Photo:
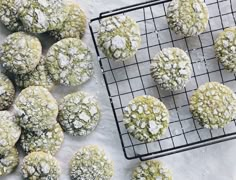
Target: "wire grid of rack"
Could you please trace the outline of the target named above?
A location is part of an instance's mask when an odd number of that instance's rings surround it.
[[[236,93],[236,74],[225,71],[215,57],[214,48],[214,42],[219,33],[228,27],[236,26],[236,3],[231,0],[206,0],[210,16],[208,26],[206,31],[197,37],[189,37],[187,38],[177,35],[169,29],[166,19],[166,11],[169,0],[155,0],[122,8],[107,12],[101,13],[99,17],[91,20],[90,24],[90,28],[96,51],[99,61],[114,114],[123,150],[126,158],[129,159],[140,158],[140,160],[146,160],[192,149],[236,138],[236,120],[234,120],[223,129],[213,130],[206,129],[200,126],[197,121],[193,120],[191,113],[189,111],[189,99],[194,91],[202,84],[212,81],[220,82],[228,86]],[[158,141],[151,143],[144,143],[137,140],[130,136],[124,126],[123,121],[123,110],[131,99],[137,96],[146,94],[151,95],[160,99],[167,107],[170,113],[170,124],[167,133]],[[99,50],[96,39],[100,20],[107,17],[121,14],[128,15],[135,19],[141,28],[142,46],[138,51],[134,58],[125,62],[114,62],[106,58]],[[189,55],[192,62],[193,74],[191,80],[183,90],[174,92],[162,91],[151,78],[149,70],[150,62],[153,56],[164,47],[179,47],[186,51]]]

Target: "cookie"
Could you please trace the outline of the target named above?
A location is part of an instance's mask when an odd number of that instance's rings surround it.
[[[114,169],[113,164],[106,156],[105,151],[101,150],[96,146],[92,145],[81,148],[75,155],[74,155],[70,162],[70,174],[71,180],[82,180],[80,179],[87,180],[95,179],[106,180],[111,180],[112,177],[114,173]]]
[[[167,109],[165,105],[157,99],[151,96],[143,95],[144,96],[139,96],[134,98],[133,100],[129,102],[128,106],[124,109],[124,116],[123,121],[126,128],[129,134],[130,134],[135,138],[143,142],[152,142],[158,140],[165,133],[167,128],[168,128],[169,122],[169,114]]]
[[[236,96],[234,92],[229,88],[228,87],[217,82],[210,82],[200,86],[193,94],[190,100],[190,109],[193,115],[193,118],[199,121],[202,126],[213,129],[222,128],[235,118],[236,118]]]
[[[161,88],[165,90],[169,90],[173,91],[180,90],[185,87],[187,82],[189,81],[191,77],[192,69],[191,62],[189,56],[182,50],[178,48],[165,48],[152,59],[151,68],[150,67],[151,75],[154,80]]]
[[[180,34],[181,34],[187,37],[190,36],[196,36],[200,34],[205,31],[208,23],[209,16],[208,9],[204,1],[202,0],[187,0],[189,1],[183,0],[172,0],[169,5],[167,9],[167,19],[169,26],[175,33]]]
[[[75,136],[85,136],[91,133],[96,127],[100,119],[100,110],[97,103],[96,98],[84,92],[78,92],[67,95],[60,101],[59,107],[58,122],[60,123],[65,132]]]
[[[1,46],[0,51],[0,60],[2,64],[3,68],[15,74],[22,74],[27,73],[33,70],[38,64],[39,63],[42,52],[42,47],[40,41],[35,37],[26,33],[22,32],[17,32],[8,36]]]
[[[10,107],[12,104],[14,100],[15,94],[15,89],[12,83],[8,77],[1,73],[0,74],[0,110],[4,110]]]
[[[136,53],[138,49],[141,45],[141,35],[139,26],[131,17],[122,15],[123,16],[114,16],[106,18],[102,20],[100,26],[97,40],[99,46],[102,51],[107,57],[108,58],[114,60],[114,61],[125,60],[132,58]]]
[[[54,44],[49,50],[47,54],[46,65],[50,74],[54,81],[55,81],[67,86],[75,86],[80,85],[84,83],[90,79],[93,73],[92,56],[92,54],[88,48],[80,39],[76,38],[68,38],[60,41]]]
[[[27,88],[21,91],[21,92],[15,101],[14,108],[16,112],[20,124],[24,129],[32,131],[39,131],[51,128],[55,125],[57,121],[56,120],[58,113],[58,107],[57,102],[51,94],[47,89],[40,86],[31,86]]]

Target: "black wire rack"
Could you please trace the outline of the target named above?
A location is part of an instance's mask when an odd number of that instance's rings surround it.
[[[91,20],[90,24],[90,28],[96,51],[112,107],[120,138],[125,157],[128,159],[140,158],[140,160],[147,160],[197,148],[229,140],[236,138],[236,120],[234,120],[224,128],[215,130],[206,129],[200,126],[197,121],[193,120],[191,113],[189,111],[189,99],[194,91],[202,84],[212,81],[220,82],[228,86],[236,93],[236,74],[225,71],[223,67],[218,61],[215,56],[214,49],[214,42],[219,33],[225,29],[236,25],[236,0],[206,0],[210,17],[207,29],[204,33],[196,37],[189,37],[187,38],[177,35],[168,28],[166,17],[166,10],[170,0],[156,0],[130,6],[106,12],[101,13],[99,17]],[[167,107],[170,113],[170,124],[167,133],[158,141],[151,143],[144,143],[137,140],[130,136],[124,126],[123,121],[123,110],[131,99],[137,96],[146,94],[151,95],[160,99]],[[106,58],[100,51],[97,44],[97,37],[100,20],[106,17],[123,14],[130,16],[135,19],[141,28],[142,46],[138,51],[135,57],[125,62],[114,62]],[[149,70],[150,62],[153,56],[164,47],[178,47],[186,51],[189,55],[192,61],[193,73],[191,80],[183,90],[174,92],[162,91],[151,78]]]

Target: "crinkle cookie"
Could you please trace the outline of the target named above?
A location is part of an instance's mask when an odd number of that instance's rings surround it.
[[[16,75],[15,79],[16,85],[22,88],[26,88],[30,86],[41,86],[46,88],[50,90],[54,87],[54,84],[52,78],[51,78],[47,69],[45,65],[45,58],[46,57],[42,56],[40,61],[39,63],[34,70],[28,73],[19,75]]]
[[[232,27],[226,29],[221,33],[220,34],[216,41],[215,46],[216,56],[223,65],[225,69],[230,71],[236,73],[236,27]]]
[[[123,16],[115,16],[104,19],[101,22],[100,28],[98,36],[98,44],[101,49],[103,52],[107,57],[116,61],[119,60],[125,60],[130,58],[134,56],[141,44],[141,37],[139,25],[130,17],[121,15]]]
[[[209,16],[208,9],[206,5],[203,0],[172,0],[169,5],[167,11],[167,19],[169,26],[175,33],[184,35],[185,36],[195,36],[200,34],[205,31],[208,23]]]
[[[85,32],[86,28],[86,17],[85,13],[81,8],[79,4],[73,1],[70,1],[69,3],[68,1],[65,8],[68,8],[69,13],[66,19],[63,23],[62,27],[60,27],[60,28],[50,32],[50,34],[59,40],[66,38],[82,38]]]
[[[59,82],[64,85],[71,86],[81,85],[83,83],[89,80],[91,77],[93,73],[92,56],[92,54],[88,48],[80,39],[76,38],[68,38],[60,41],[54,44],[49,50],[47,54],[47,56],[46,65],[53,80]]]
[[[0,20],[9,30],[14,31],[20,31],[24,29],[22,23],[19,19],[18,14],[18,10],[20,6],[20,1],[22,0],[0,0]]]
[[[19,158],[17,149],[14,147],[13,147],[8,151],[6,151],[2,154],[0,154],[0,176],[3,176],[9,174],[15,170],[19,163]]]
[[[114,169],[113,164],[106,156],[105,152],[97,147],[97,146],[92,145],[81,148],[75,155],[74,155],[70,162],[70,174],[71,180],[90,180],[94,179],[105,180],[111,180],[112,177],[114,173]]]
[[[14,100],[15,94],[15,89],[12,83],[8,77],[1,73],[0,74],[0,110],[3,110],[9,108],[12,104]]]
[[[47,89],[40,86],[31,86],[27,88],[21,91],[21,92],[15,101],[14,108],[18,117],[20,124],[24,129],[32,131],[38,131],[47,129],[52,128],[54,124],[55,125],[57,121],[56,120],[58,113],[58,107],[57,102],[51,94]]]
[[[206,128],[216,129],[217,128],[222,128],[236,117],[236,96],[234,92],[229,88],[228,87],[217,82],[211,82],[200,86],[193,94],[190,100],[190,109],[192,113],[194,118],[199,121],[201,125],[202,125]]]
[[[143,95],[144,96],[139,96],[134,98],[133,100],[129,102],[128,106],[124,109],[124,119],[123,119],[125,127],[127,128],[128,133],[129,133],[135,138],[143,142],[152,142],[157,140],[165,133],[167,128],[168,128],[169,122],[169,114],[167,109],[165,105],[157,99],[156,98],[151,96]]]
[[[161,88],[165,90],[173,90],[171,91],[179,90],[185,87],[186,83],[188,82],[191,77],[192,68],[191,66],[191,62],[189,56],[182,50],[178,48],[165,48],[153,58],[151,65],[151,75],[155,82],[160,85]]]
[[[24,179],[31,180],[58,180],[61,172],[59,164],[56,158],[52,156],[49,154],[42,152],[32,152],[23,159],[23,163],[21,167],[21,171]]]
[[[1,116],[0,125],[0,154],[2,154],[9,150],[15,145],[19,138],[21,134],[21,129],[16,122],[15,116],[11,113],[8,111],[0,111],[0,118]]]
[[[27,154],[31,152],[41,151],[44,152],[54,155],[57,153],[61,146],[63,142],[64,138],[64,134],[62,129],[58,123],[57,123],[50,129],[46,129],[42,131],[31,131],[23,130],[20,140],[21,147],[23,148],[23,149]]]
[[[38,64],[39,63],[42,52],[42,47],[40,42],[37,37],[32,36],[23,32],[17,32],[8,36],[1,46],[0,55],[0,60],[2,63],[4,68],[5,68],[9,71],[16,74],[23,74],[32,71]]]
[[[33,33],[43,33],[47,31],[57,29],[61,27],[68,13],[65,9],[64,7],[65,5],[64,0],[22,0],[21,6],[19,9],[19,17],[23,24],[26,30]]]
[[[97,101],[96,101],[95,97],[88,94],[84,92],[77,92],[68,95],[64,97],[60,103],[59,108],[58,122],[61,124],[63,129],[68,133],[75,136],[84,136],[90,134],[96,127],[100,119],[100,112]]]
[[[140,163],[138,167],[136,167],[134,171],[132,176],[132,180],[172,180],[172,175],[170,171],[166,168],[164,167],[163,163],[160,162],[155,160],[148,160],[150,161],[142,162]]]

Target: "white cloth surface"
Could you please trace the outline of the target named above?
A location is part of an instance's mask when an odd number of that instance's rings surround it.
[[[102,77],[96,57],[92,40],[90,34],[89,29],[87,29],[87,33],[83,39],[94,53],[95,75],[88,83],[78,88],[58,87],[53,93],[54,96],[59,99],[69,93],[78,90],[83,90],[91,93],[97,96],[102,110],[102,119],[96,130],[90,135],[84,138],[76,137],[72,137],[66,134],[65,137],[64,143],[60,151],[56,156],[60,163],[62,171],[61,180],[69,180],[69,161],[74,153],[82,146],[92,144],[96,144],[105,150],[107,154],[114,162],[115,172],[113,180],[129,180],[133,169],[137,166],[138,160],[126,160],[123,154],[114,119]],[[164,162],[168,168],[172,170],[174,180],[232,180],[236,179],[236,158],[235,154],[236,150],[236,140],[232,140],[227,142],[181,153],[161,158],[159,159]],[[142,0],[76,0],[79,2],[89,18],[97,17],[100,12],[144,1]],[[22,179],[20,172],[20,165],[15,172],[5,177],[0,177],[1,180],[15,180]],[[42,43],[44,48],[45,53],[51,44],[51,39],[44,35]],[[1,24],[0,29],[0,41],[2,44],[3,41],[9,33]],[[21,152],[21,164],[23,156]]]

